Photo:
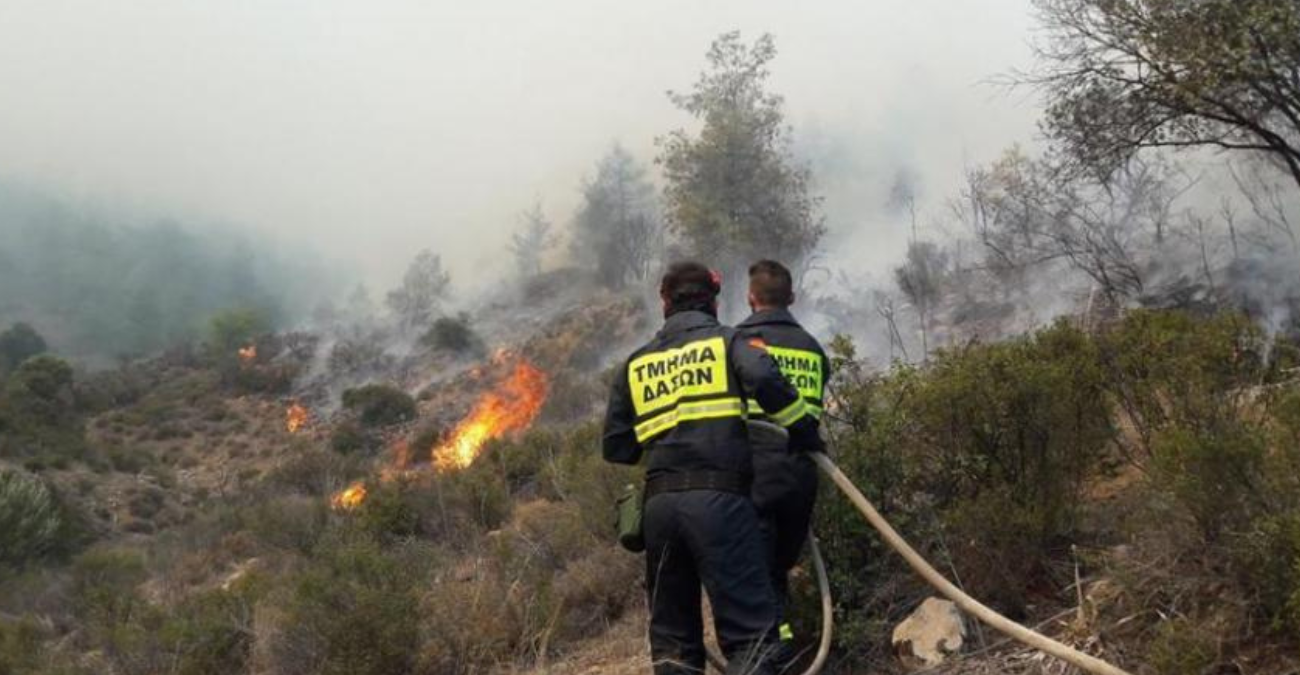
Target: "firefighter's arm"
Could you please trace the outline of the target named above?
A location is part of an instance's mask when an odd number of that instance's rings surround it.
[[[608,400],[602,442],[602,452],[605,460],[614,463],[634,465],[640,461],[643,451],[636,439],[635,430],[635,415],[627,379],[627,368],[623,365],[614,378]]]

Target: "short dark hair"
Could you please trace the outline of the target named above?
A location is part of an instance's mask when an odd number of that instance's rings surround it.
[[[720,288],[717,277],[707,266],[695,261],[678,261],[670,265],[661,280],[660,295],[671,307],[678,308],[703,304],[710,304],[718,295]]]
[[[764,259],[754,263],[749,269],[750,291],[756,300],[763,305],[775,307],[788,307],[794,301],[792,276],[787,267],[776,261]]]

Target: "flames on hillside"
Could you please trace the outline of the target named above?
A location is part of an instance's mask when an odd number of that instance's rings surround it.
[[[310,410],[295,402],[290,405],[286,410],[286,430],[293,435],[306,426],[310,419]]]
[[[248,365],[256,360],[258,354],[256,345],[252,344],[238,349],[238,355],[242,364]]]
[[[524,358],[500,353],[493,361],[509,364],[507,374],[489,390],[480,395],[468,414],[458,422],[444,440],[429,449],[428,461],[433,470],[440,473],[468,468],[479,456],[488,442],[528,428],[539,414],[548,394],[548,379],[545,373]],[[385,481],[418,472],[411,464],[421,450],[411,448],[404,442],[398,442],[393,465],[381,472],[380,480]],[[366,496],[366,481],[358,481],[332,496],[331,503],[335,509],[350,510],[362,504]]]

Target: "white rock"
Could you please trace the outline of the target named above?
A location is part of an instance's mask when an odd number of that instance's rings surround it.
[[[932,597],[927,599],[905,620],[894,629],[892,639],[894,650],[904,664],[910,667],[932,667],[943,663],[948,656],[960,652],[966,633],[964,620],[957,606],[948,600]]]

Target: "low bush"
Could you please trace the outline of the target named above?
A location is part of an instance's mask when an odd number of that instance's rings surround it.
[[[261,668],[285,675],[382,675],[411,672],[417,654],[419,625],[414,576],[424,571],[403,564],[383,551],[372,539],[342,534],[321,543],[309,565],[280,593],[268,600],[275,608],[268,612],[270,626],[258,626],[265,643],[258,646]]]
[[[0,566],[18,567],[40,558],[48,553],[58,545],[59,535],[66,530],[60,507],[51,491],[36,477],[15,471],[0,469]]]
[[[435,350],[459,353],[474,351],[480,351],[484,348],[482,341],[472,328],[470,324],[469,315],[463,312],[454,317],[446,316],[436,319],[420,339],[421,344]]]
[[[403,391],[389,385],[377,384],[370,384],[343,391],[342,402],[344,407],[357,413],[361,424],[370,427],[390,425],[413,419],[417,412],[414,399]]]
[[[27,619],[9,620],[0,618],[0,675],[36,675],[43,672],[42,645],[44,637],[43,632],[35,622]]]

